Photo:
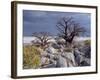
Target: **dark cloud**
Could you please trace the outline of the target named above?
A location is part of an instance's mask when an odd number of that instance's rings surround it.
[[[90,24],[91,16],[89,13],[82,13],[68,12],[62,12],[48,11],[41,11],[27,10],[23,10],[23,26],[24,24],[23,28],[24,26],[23,30],[23,34],[24,36],[28,36],[32,35],[33,32],[39,32],[44,31],[52,33],[54,35],[56,35],[58,32],[56,28],[57,21],[61,20],[60,19],[60,18],[65,17],[73,17],[76,22],[80,23],[80,25],[86,28],[88,32],[87,34],[90,36],[90,28],[91,24],[90,26],[91,22]]]

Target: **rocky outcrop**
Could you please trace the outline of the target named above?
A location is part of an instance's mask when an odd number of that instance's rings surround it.
[[[59,51],[61,52],[57,52],[57,50],[56,50],[51,46],[49,47],[44,51],[41,53],[41,68],[49,68],[64,67],[70,67],[85,66],[90,66],[90,57],[89,56],[90,52],[90,48],[86,47],[83,47],[79,49],[80,48],[76,48],[72,49],[72,52],[68,52],[61,50]]]
[[[79,51],[78,48],[74,50],[75,61],[76,61],[77,66],[90,66],[90,54],[89,56],[90,52],[89,48],[85,47],[86,48],[81,48],[83,49]]]

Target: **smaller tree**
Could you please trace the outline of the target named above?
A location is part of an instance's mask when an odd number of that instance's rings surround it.
[[[50,38],[51,34],[48,32],[35,32],[31,35],[37,38],[38,39],[37,42],[37,44],[38,42],[43,49],[48,43],[49,45],[49,40],[51,40],[51,36]]]

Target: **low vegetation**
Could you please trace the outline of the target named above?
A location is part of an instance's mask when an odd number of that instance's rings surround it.
[[[91,44],[91,40],[85,40],[84,43],[84,45],[90,45]]]
[[[72,49],[70,48],[65,48],[64,51],[67,52],[72,52]]]
[[[37,47],[29,45],[25,46],[24,45],[23,52],[23,68],[25,69],[38,68],[40,64],[40,52]]]

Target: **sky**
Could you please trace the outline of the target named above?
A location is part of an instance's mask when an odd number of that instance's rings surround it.
[[[64,12],[50,11],[44,11],[30,10],[23,10],[23,36],[30,36],[33,34],[31,33],[38,32],[48,32],[52,34],[53,35],[57,35],[59,33],[56,26],[58,21],[62,19],[60,18],[67,17],[73,17],[74,21],[78,23],[83,27],[86,28],[87,32],[88,33],[85,33],[86,36],[90,36],[91,32],[90,34],[90,30],[91,24],[90,26],[91,22],[90,23],[91,19],[91,14],[89,13],[82,13],[68,12]]]

